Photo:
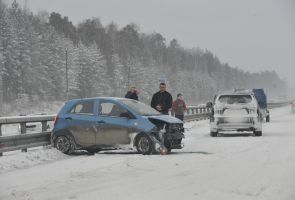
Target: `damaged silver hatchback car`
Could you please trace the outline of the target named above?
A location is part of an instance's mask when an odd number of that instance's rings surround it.
[[[52,144],[59,150],[64,153],[69,154],[76,150],[86,150],[91,153],[95,153],[101,150],[110,150],[128,147],[135,147],[139,153],[146,154],[158,153],[165,154],[169,152],[173,149],[181,149],[183,146],[182,140],[184,136],[183,122],[174,117],[162,114],[145,104],[131,99],[108,97],[98,97],[96,98],[78,99],[67,101],[56,117],[51,137]]]

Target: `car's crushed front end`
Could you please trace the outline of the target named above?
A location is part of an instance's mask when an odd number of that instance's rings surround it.
[[[155,136],[155,138],[165,146],[169,152],[173,149],[180,149],[184,147],[182,139],[184,138],[184,133],[183,122],[173,117],[164,115],[160,116],[152,116],[148,118],[150,122],[152,122],[156,127],[151,134]]]

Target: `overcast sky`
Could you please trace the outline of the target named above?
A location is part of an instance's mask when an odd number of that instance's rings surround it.
[[[121,27],[131,22],[138,24],[142,32],[158,32],[165,36],[168,40],[175,38],[185,47],[198,47],[210,50],[219,57],[221,61],[229,63],[231,66],[240,68],[247,71],[256,72],[264,70],[276,70],[282,78],[287,78],[290,85],[295,86],[295,0],[17,0],[21,3],[26,2],[27,7],[35,13],[42,10],[46,10],[49,12],[56,11],[67,17],[76,24],[84,19],[94,17],[99,17],[104,25],[114,21]],[[6,0],[7,3],[13,0]]]

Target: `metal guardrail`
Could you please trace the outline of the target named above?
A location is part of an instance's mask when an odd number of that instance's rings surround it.
[[[47,131],[47,123],[54,120],[55,115],[34,115],[32,116],[26,116],[4,117],[0,117],[0,156],[2,156],[2,153],[5,152],[17,150],[21,150],[26,153],[27,149],[28,148],[42,146],[50,144],[50,131]],[[185,113],[184,120],[185,122],[208,119],[210,116],[211,110],[205,106],[189,106],[187,112]],[[6,136],[2,136],[2,125],[6,124],[20,124],[21,134],[19,135]],[[31,123],[34,122],[40,122],[42,125],[42,132],[36,133],[27,133],[26,126],[27,123]],[[286,102],[274,103],[269,103],[268,106],[270,109],[285,106],[291,103],[291,101]]]
[[[24,152],[26,152],[27,148],[41,146],[45,145],[50,144],[49,135],[50,137],[50,132],[46,132],[47,130],[47,125],[49,121],[53,121],[55,116],[56,115],[33,115],[31,116],[22,116],[4,117],[0,117],[0,156],[2,156],[3,152],[11,151],[20,149]],[[6,136],[2,136],[2,126],[9,124],[19,124],[20,126],[20,135]],[[26,134],[27,132],[27,128],[26,124],[29,123],[33,123],[35,122],[40,122],[41,124],[41,129],[42,129],[40,133]]]
[[[292,101],[288,101],[275,103],[274,102],[270,103],[268,103],[268,107],[269,109],[281,107],[286,106],[292,103],[293,101],[294,103],[293,99]]]
[[[34,133],[19,135],[8,136],[0,137],[0,153],[5,152],[23,149],[27,149],[28,148],[42,146],[51,144],[50,143],[50,134],[51,132],[50,131],[48,132]]]
[[[201,107],[195,106],[188,106],[188,109],[186,113],[185,112],[184,121],[186,122],[198,120],[202,120],[207,119],[209,118],[211,113],[211,109],[205,106],[199,106]]]

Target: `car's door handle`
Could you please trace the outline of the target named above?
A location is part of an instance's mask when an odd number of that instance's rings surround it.
[[[67,117],[64,119],[68,120],[72,120],[72,117]]]

